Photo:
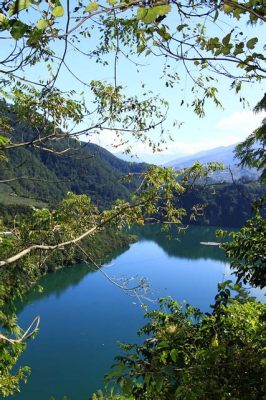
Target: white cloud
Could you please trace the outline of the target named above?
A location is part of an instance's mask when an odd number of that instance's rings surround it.
[[[153,153],[152,149],[147,144],[136,141],[128,134],[122,135],[122,140],[129,143],[121,143],[121,138],[118,137],[116,132],[111,130],[103,130],[98,134],[90,138],[91,141],[105,148],[115,154],[123,152],[131,143],[132,147],[132,155],[137,155],[139,160],[161,164],[172,160],[176,158],[197,153],[204,150],[207,150],[222,146],[227,146],[238,143],[243,140],[261,124],[262,120],[265,116],[265,113],[261,113],[255,114],[251,111],[242,111],[238,112],[234,112],[218,121],[214,126],[210,126],[204,132],[204,134],[195,134],[191,140],[192,135],[186,135],[185,131],[182,135],[185,139],[181,140],[168,141],[163,147],[163,152]]]
[[[110,151],[114,151],[115,147],[121,143],[121,141],[118,137],[118,136],[116,132],[117,131],[104,129],[99,132],[99,134],[95,133],[94,135],[90,137],[90,141],[96,144],[109,150]],[[118,147],[121,149],[125,147],[124,145],[123,145]]]
[[[223,137],[212,138],[212,140],[206,139],[199,142],[190,143],[182,140],[169,141],[161,147],[163,151],[154,153],[151,147],[147,144],[136,141],[130,141],[132,148],[132,155],[137,157],[133,157],[133,161],[143,161],[151,163],[163,164],[176,158],[196,153],[205,150],[211,149],[216,147],[229,145],[237,142],[240,139],[232,135],[226,139]],[[102,130],[99,135],[95,135],[89,139],[90,141],[99,145],[100,146],[105,148],[114,154],[118,154],[120,156],[123,151],[128,147],[128,144],[123,144],[117,147],[115,146],[122,142],[118,139],[115,131]]]
[[[260,113],[256,114],[251,111],[241,111],[239,112],[235,112],[228,116],[222,119],[217,123],[216,127],[224,131],[230,131],[234,132],[237,136],[241,135],[241,136],[250,134],[261,124],[262,120],[265,116],[265,113]]]

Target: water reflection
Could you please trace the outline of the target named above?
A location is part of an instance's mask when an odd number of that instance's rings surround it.
[[[88,399],[94,391],[103,386],[103,375],[109,371],[115,356],[119,353],[117,341],[135,342],[139,339],[136,332],[144,324],[143,309],[138,306],[137,300],[127,296],[110,282],[98,271],[94,274],[86,265],[82,264],[61,269],[42,278],[40,283],[44,290],[41,294],[35,290],[30,293],[22,304],[18,305],[20,313],[19,319],[22,326],[27,326],[35,315],[41,315],[41,328],[35,340],[30,342],[21,360],[22,365],[30,365],[32,372],[29,382],[22,389],[21,393],[14,398],[17,400],[48,400],[51,394],[58,400],[67,395],[69,400]],[[203,241],[215,241],[215,228],[192,227],[177,240],[168,240],[157,225],[150,225],[143,228],[135,228],[134,233],[139,235],[139,241],[135,243],[126,251],[112,254],[112,264],[104,267],[110,276],[143,276],[148,278],[156,297],[171,296],[179,301],[185,300],[204,311],[208,311],[217,291],[217,283],[230,273],[222,250],[216,247],[204,246],[199,243]]]
[[[209,227],[191,226],[181,233],[177,233],[177,231],[173,226],[168,233],[162,232],[160,224],[147,224],[146,226],[140,227],[135,226],[132,230],[139,238],[139,240],[150,240],[158,244],[169,256],[183,258],[190,260],[205,259],[205,260],[209,259],[221,261],[225,261],[225,256],[223,250],[216,246],[208,246],[200,244],[200,242],[216,242],[221,240],[217,239],[215,233],[217,228]]]

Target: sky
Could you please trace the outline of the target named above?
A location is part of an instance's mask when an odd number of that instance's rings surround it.
[[[231,82],[223,77],[218,77],[218,85],[223,108],[218,108],[210,102],[206,104],[205,117],[199,118],[194,112],[192,108],[185,105],[180,106],[181,102],[184,97],[191,102],[191,83],[186,76],[181,74],[180,82],[173,88],[166,88],[164,82],[161,78],[162,63],[156,59],[140,59],[145,63],[138,74],[135,70],[135,66],[124,60],[118,61],[118,79],[130,94],[138,93],[140,82],[144,82],[155,94],[159,94],[169,102],[169,110],[167,115],[166,126],[173,140],[166,139],[167,143],[162,147],[163,151],[154,154],[149,146],[131,139],[133,160],[137,160],[161,164],[182,156],[217,147],[230,145],[242,141],[261,124],[265,114],[255,114],[252,110],[257,103],[263,96],[265,88],[262,84],[251,84],[245,85],[241,95],[247,99],[249,103],[244,108],[238,97],[229,87]],[[101,134],[91,138],[93,142],[120,156],[126,146],[113,147],[117,134],[113,131],[102,131]],[[151,131],[149,136],[159,139],[156,131]],[[106,79],[112,81],[112,71],[109,76],[104,74]],[[173,120],[178,123],[173,127]]]
[[[181,101],[184,97],[189,102],[192,97],[191,92],[192,84],[184,70],[180,69],[180,82],[173,88],[166,88],[163,79],[160,78],[162,69],[162,60],[142,57],[140,62],[144,64],[138,76],[134,75],[133,67],[120,61],[118,68],[122,82],[127,82],[127,77],[136,84],[138,79],[145,82],[151,89],[159,93],[169,101],[169,108],[167,122],[168,128],[174,141],[168,140],[162,153],[154,154],[148,145],[136,142],[133,147],[133,154],[137,155],[139,160],[161,164],[183,156],[218,147],[232,145],[242,141],[259,126],[266,113],[255,114],[252,109],[263,96],[266,89],[264,83],[243,84],[243,89],[238,97],[230,87],[231,81],[223,76],[215,76],[218,80],[219,95],[223,108],[218,108],[210,102],[206,104],[205,117],[200,118],[196,115],[191,107],[180,106]],[[121,153],[122,148],[113,149],[112,144],[115,138],[115,133],[105,132],[95,142],[113,152]],[[251,27],[243,26],[246,34],[250,32],[251,36],[266,37],[266,31],[265,26]],[[240,100],[240,96],[245,97],[248,102],[245,106]],[[179,123],[173,128],[172,123],[175,119]],[[225,34],[228,30],[228,26],[226,26]]]
[[[196,153],[200,151],[233,144],[243,140],[259,125],[266,114],[254,114],[252,109],[263,96],[265,89],[262,83],[246,84],[241,94],[250,102],[244,109],[243,104],[230,88],[230,80],[221,76],[217,76],[219,93],[223,108],[218,108],[209,102],[205,107],[206,116],[200,119],[194,112],[192,108],[185,105],[181,106],[181,100],[185,99],[184,105],[192,99],[191,90],[193,86],[183,68],[173,63],[172,72],[179,72],[180,80],[173,88],[167,88],[162,77],[163,59],[159,57],[134,57],[134,61],[142,65],[136,68],[134,63],[120,55],[117,66],[117,75],[118,83],[124,86],[128,95],[139,95],[141,91],[141,86],[144,82],[147,90],[151,90],[167,100],[170,106],[165,124],[166,130],[170,133],[172,140],[166,135],[166,143],[162,147],[163,151],[154,154],[149,146],[127,137],[132,147],[133,160],[137,156],[139,161],[143,161],[162,164],[182,156]],[[80,79],[88,82],[92,79],[98,79],[113,83],[113,53],[106,58],[110,66],[103,67],[92,59],[85,58],[77,53],[70,45],[66,60],[68,64]],[[92,101],[91,94],[86,87],[73,78],[66,68],[62,68],[57,84],[62,90],[70,90],[75,89],[77,93],[84,91],[84,95],[87,101]],[[112,147],[116,139],[116,132],[104,129],[99,135],[90,136],[89,140],[120,156],[126,146]],[[91,51],[97,41],[97,35],[83,39],[80,45],[84,51]],[[45,68],[42,64],[32,68],[24,73],[34,79],[43,76]],[[249,28],[245,25],[244,30],[261,37],[266,33],[264,27]],[[6,40],[4,46],[0,46],[0,55],[4,55],[10,46]],[[148,133],[156,142],[159,138],[158,129]],[[228,20],[220,29],[228,30]],[[60,44],[54,49],[60,53],[62,49]],[[85,119],[80,128],[86,128]],[[169,24],[176,21],[170,18]],[[173,126],[173,121],[177,121],[177,125]],[[84,136],[82,140],[88,140]],[[193,72],[193,65],[190,70]]]

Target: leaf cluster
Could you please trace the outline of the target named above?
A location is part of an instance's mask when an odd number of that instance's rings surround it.
[[[213,314],[204,314],[197,309],[187,305],[185,308],[168,298],[160,300],[160,309],[147,313],[148,323],[140,330],[139,334],[144,336],[144,342],[140,345],[122,345],[125,354],[118,357],[114,370],[107,376],[107,381],[118,383],[125,395],[132,395],[136,399],[207,399],[218,399],[258,399],[263,397],[264,389],[263,377],[265,370],[265,356],[262,349],[263,337],[265,333],[265,305],[249,300],[243,300],[241,296],[237,299],[230,299],[230,290],[224,284],[220,289],[219,294],[228,292],[229,303],[217,302]],[[239,289],[235,286],[231,286],[235,290]]]

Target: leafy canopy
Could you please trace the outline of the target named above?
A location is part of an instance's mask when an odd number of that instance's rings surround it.
[[[117,358],[117,363],[112,371],[106,376],[109,383],[118,384],[126,396],[132,395],[134,399],[156,400],[177,399],[195,400],[212,399],[261,399],[265,391],[265,382],[263,378],[265,371],[265,353],[262,348],[263,338],[265,334],[265,305],[253,301],[245,296],[240,287],[229,282],[225,282],[219,285],[219,290],[212,314],[204,314],[199,310],[188,305],[184,308],[171,299],[165,298],[160,300],[160,309],[149,312],[145,315],[149,322],[139,331],[139,335],[144,335],[144,342],[139,345],[125,344],[121,346],[124,354]],[[235,298],[231,298],[231,291],[239,291],[239,295]]]
[[[62,139],[66,140],[109,130],[116,132],[118,144],[126,144],[129,152],[132,138],[148,144],[155,150],[161,145],[150,138],[149,131],[157,130],[163,136],[168,103],[143,88],[142,96],[128,95],[119,82],[117,68],[119,57],[133,58],[138,67],[138,57],[161,56],[165,61],[162,71],[166,86],[173,87],[182,78],[177,67],[181,66],[191,80],[192,101],[182,100],[182,106],[191,105],[197,115],[203,116],[205,103],[211,99],[217,106],[221,105],[218,95],[217,78],[221,75],[229,78],[230,86],[240,93],[243,82],[261,82],[265,77],[265,57],[261,49],[264,45],[256,34],[249,35],[235,26],[238,20],[248,22],[255,32],[256,24],[265,23],[265,1],[225,1],[221,4],[217,0],[181,2],[172,1],[144,2],[138,0],[108,1],[104,3],[80,1],[76,4],[69,1],[2,0],[0,4],[0,30],[2,43],[10,43],[0,61],[0,92],[1,98],[0,131],[0,160],[8,159],[8,152],[25,146],[59,155],[70,153],[71,146],[58,150],[56,143]],[[99,212],[87,197],[70,195],[55,210],[43,209],[34,211],[32,220],[25,225],[14,227],[11,237],[1,236],[0,246],[1,252],[0,272],[1,278],[0,297],[0,323],[6,331],[20,338],[22,332],[16,323],[14,300],[17,296],[23,296],[31,284],[36,284],[46,260],[52,252],[66,248],[69,252],[85,237],[98,232],[107,225],[121,227],[136,221],[144,223],[147,215],[153,217],[163,210],[164,219],[176,223],[181,223],[184,210],[174,207],[175,196],[184,191],[184,185],[179,183],[171,170],[154,167],[141,177],[140,189],[130,202],[119,200],[103,212]],[[198,324],[192,324],[191,318],[198,318],[198,312],[189,309],[185,315],[175,304],[170,305],[188,334],[179,338],[179,327],[173,334],[175,347],[169,351],[159,347],[159,358],[154,354],[155,367],[162,366],[158,381],[154,382],[154,375],[145,376],[146,370],[139,370],[147,381],[130,383],[129,390],[136,389],[146,395],[146,386],[156,397],[158,390],[167,395],[175,390],[172,383],[181,376],[180,397],[185,385],[194,390],[196,381],[198,393],[202,393],[206,382],[202,377],[207,375],[216,355],[214,374],[210,390],[217,391],[217,371],[222,368],[227,346],[232,350],[229,367],[236,382],[227,381],[226,370],[223,376],[222,389],[228,383],[236,397],[245,385],[236,372],[239,367],[244,377],[247,370],[253,380],[250,385],[255,394],[261,390],[258,369],[261,359],[258,351],[261,335],[261,306],[247,303],[243,309],[255,328],[242,331],[241,309],[239,304],[222,309],[224,316],[200,316]],[[24,343],[12,344],[5,339],[1,339],[0,395],[6,396],[18,392],[20,380],[26,379],[27,369],[13,372],[13,368],[24,347]],[[85,81],[80,80],[79,71],[72,71],[67,55],[70,49],[83,56],[86,62],[108,65],[107,55],[113,55],[112,83],[90,77]],[[68,71],[93,99],[89,103],[85,96],[72,89],[67,93],[59,87],[59,79],[63,68]],[[23,130],[13,136],[11,121],[15,114],[22,123],[30,121],[34,136],[26,140]],[[199,370],[190,368],[195,353],[186,353],[184,345],[193,346],[198,339],[202,352],[196,352]],[[154,331],[156,340],[160,339],[160,312],[155,317]],[[194,165],[188,184],[196,176],[207,173],[198,165]],[[181,361],[186,373],[174,375],[171,366]],[[233,26],[224,31],[218,27],[224,17],[233,22]],[[35,81],[30,71],[39,66],[43,69],[41,78]],[[242,346],[251,359],[248,365],[242,357]],[[144,344],[148,359],[153,345]],[[170,380],[164,372],[169,361]],[[91,37],[91,47],[84,49]],[[213,330],[217,323],[217,339]],[[86,128],[79,127],[85,119]],[[175,352],[175,348],[181,351],[181,357]],[[127,386],[127,381],[123,381],[122,387]],[[196,334],[191,342],[191,333]],[[212,170],[218,166],[208,166]]]

